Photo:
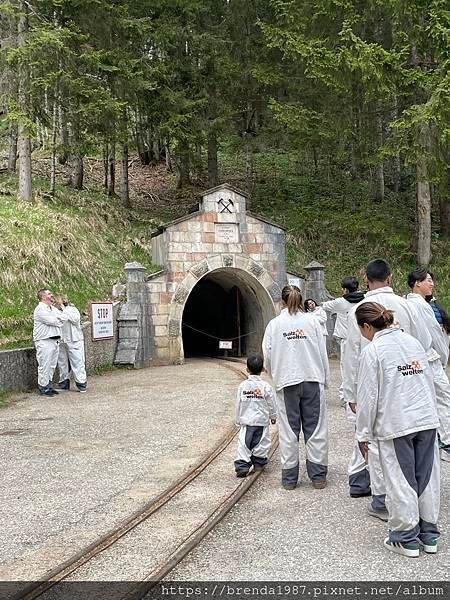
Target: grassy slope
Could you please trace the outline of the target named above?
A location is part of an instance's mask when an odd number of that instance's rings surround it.
[[[15,191],[16,182],[13,178],[2,176],[0,182],[0,286],[4,292],[0,295],[0,345],[29,343],[36,288],[47,287],[67,293],[78,307],[85,310],[89,300],[110,298],[112,284],[122,276],[123,264],[131,260],[138,260],[153,270],[149,250],[149,234],[157,223],[185,213],[187,205],[196,199],[192,197],[175,198],[169,183],[167,197],[172,196],[170,202],[156,203],[134,211],[125,211],[117,199],[108,198],[99,192],[76,192],[65,187],[58,188],[58,199],[54,202],[43,194],[48,184],[43,178],[35,181],[38,199],[34,204],[17,203],[13,196],[2,195],[1,190]],[[352,180],[344,174],[336,174],[330,183],[326,174],[313,174],[306,165],[292,156],[274,153],[256,155],[257,180],[251,209],[287,227],[287,267],[300,271],[312,258],[326,265],[327,286],[333,294],[340,294],[340,280],[344,275],[359,274],[368,259],[386,257],[393,265],[396,291],[405,292],[406,275],[415,265],[411,242],[414,225],[414,195],[389,195],[383,205],[370,202],[370,190],[365,182]],[[436,295],[450,307],[450,264],[449,241],[433,233],[433,268],[437,282]],[[243,187],[242,156],[229,154],[222,158],[222,180]]]
[[[58,188],[58,200],[54,202],[40,192],[48,186],[45,181],[37,179],[34,183],[38,199],[31,204],[17,202],[13,195],[5,195],[1,192],[7,190],[14,192],[16,184],[14,179],[3,176],[0,180],[0,270],[0,343],[3,347],[29,344],[32,321],[31,315],[36,302],[35,291],[44,286],[67,294],[84,312],[90,299],[108,299],[111,295],[111,286],[122,275],[124,262],[138,260],[152,270],[149,248],[149,232],[155,227],[148,218],[123,210],[118,200],[97,193],[77,192],[65,187]]]

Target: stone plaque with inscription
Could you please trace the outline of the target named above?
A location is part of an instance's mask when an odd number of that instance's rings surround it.
[[[230,223],[215,223],[215,239],[216,243],[239,243],[239,237],[238,224]]]

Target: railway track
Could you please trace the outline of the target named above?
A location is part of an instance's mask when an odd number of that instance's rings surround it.
[[[114,529],[47,573],[42,579],[26,586],[13,595],[11,600],[33,600],[40,597],[47,599],[66,597],[75,598],[99,598],[135,600],[142,598],[196,547],[201,541],[225,516],[260,476],[262,472],[256,472],[242,481],[235,479],[233,470],[234,440],[239,429],[232,427],[212,451],[168,488],[122,522]],[[245,374],[241,365],[220,360],[220,364],[244,378]],[[89,596],[89,590],[72,582],[96,582]],[[271,455],[276,451],[277,437],[272,444]],[[60,591],[70,585],[70,596]],[[107,582],[116,579],[122,583],[113,586]]]

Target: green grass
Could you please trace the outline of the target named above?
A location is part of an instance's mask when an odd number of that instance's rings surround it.
[[[80,192],[62,186],[57,189],[57,198],[53,200],[43,193],[48,183],[37,178],[33,181],[37,201],[30,203],[18,202],[15,198],[16,179],[9,176],[2,176],[0,180],[0,286],[2,290],[0,297],[0,347],[22,345],[31,335],[33,310],[36,303],[36,291],[40,288],[49,288],[53,291],[65,293],[85,313],[89,300],[110,298],[113,283],[123,277],[123,267],[125,262],[136,260],[144,264],[150,272],[156,269],[151,263],[150,248],[150,233],[156,225],[147,216],[123,209],[118,199],[106,197],[102,193]],[[2,195],[2,190],[12,191],[13,195]]]

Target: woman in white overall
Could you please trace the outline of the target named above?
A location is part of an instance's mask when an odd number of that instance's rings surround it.
[[[389,515],[389,535],[384,542],[385,547],[391,551],[410,557],[418,557],[420,544],[426,553],[435,553],[437,549],[440,484],[439,457],[437,439],[437,429],[439,425],[433,382],[433,376],[423,347],[416,339],[399,329],[390,327],[394,321],[394,313],[376,302],[365,302],[358,307],[355,314],[362,336],[372,342],[361,351],[357,388],[356,437],[363,453],[367,454],[369,443],[377,445],[386,491],[386,505]]]
[[[320,489],[325,487],[328,461],[328,433],[324,387],[328,386],[329,378],[329,367],[325,341],[321,325],[313,313],[304,313],[302,309],[302,297],[299,287],[287,285],[282,289],[283,311],[267,325],[262,344],[266,369],[271,376],[276,390],[278,411],[279,437],[282,471],[282,484],[285,489],[293,490],[298,483],[299,473],[299,436],[302,429],[306,450],[306,468],[313,487]]]

